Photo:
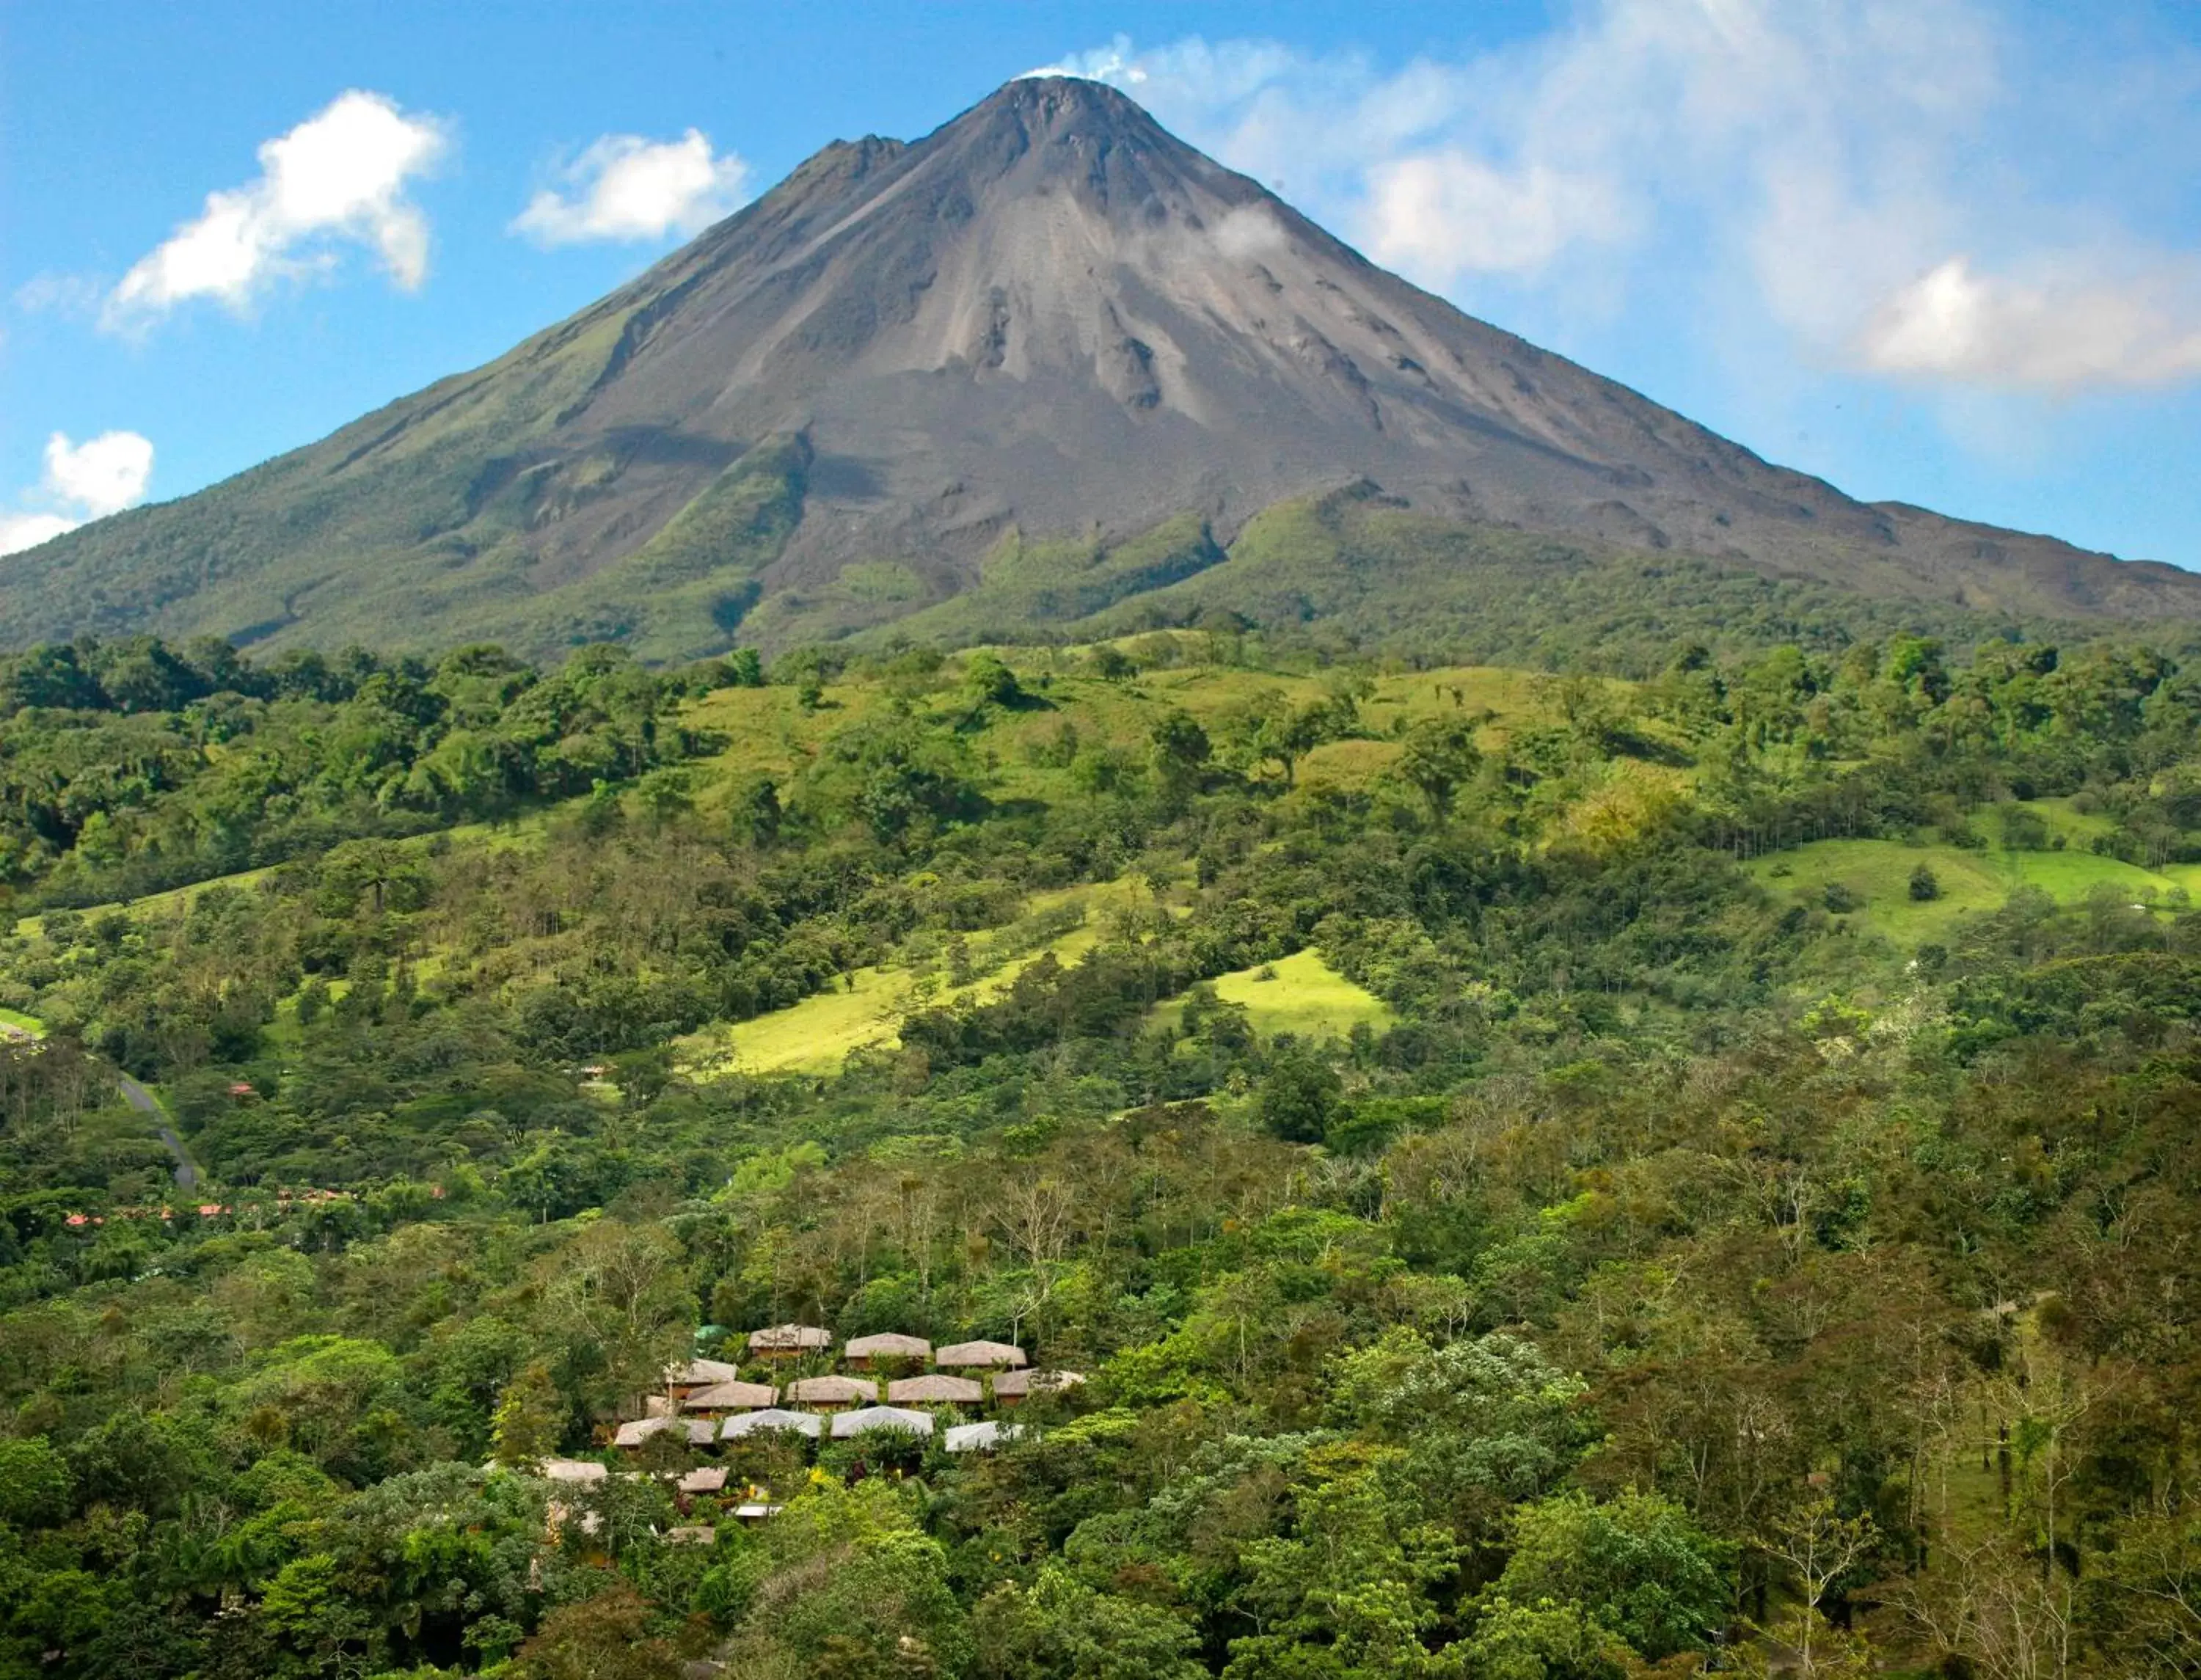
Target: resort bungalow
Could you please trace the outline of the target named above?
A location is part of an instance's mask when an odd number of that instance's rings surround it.
[[[792,1430],[813,1438],[820,1435],[825,1419],[816,1413],[773,1408],[730,1416],[719,1426],[721,1441],[738,1440],[762,1431]]]
[[[1082,1374],[1071,1372],[1042,1372],[1026,1369],[1001,1372],[993,1378],[992,1388],[995,1401],[1003,1407],[1012,1406],[1032,1395],[1057,1394],[1084,1383]]]
[[[930,1359],[932,1352],[931,1343],[922,1338],[895,1333],[881,1333],[854,1338],[846,1343],[843,1352],[845,1362],[854,1370],[874,1369],[874,1361],[908,1361],[921,1364]]]
[[[933,1419],[923,1413],[885,1406],[872,1406],[833,1417],[831,1423],[831,1431],[835,1439],[847,1438],[873,1430],[892,1430],[919,1436],[928,1436],[935,1430]]]
[[[707,1466],[690,1471],[680,1477],[677,1484],[678,1492],[683,1495],[714,1495],[723,1492],[730,1473],[724,1466]]]
[[[831,1347],[832,1336],[825,1329],[788,1323],[752,1332],[747,1340],[749,1351],[753,1357],[774,1360],[798,1357],[804,1354],[821,1352]]]
[[[984,1392],[981,1383],[971,1378],[939,1374],[931,1374],[888,1383],[886,1397],[891,1405],[977,1405],[983,1402]]]
[[[613,1439],[614,1446],[628,1451],[637,1450],[658,1435],[671,1432],[690,1446],[707,1446],[716,1439],[716,1424],[706,1417],[684,1420],[667,1417],[654,1417],[621,1424]]]
[[[540,1476],[561,1488],[588,1488],[603,1485],[611,1475],[608,1467],[600,1462],[552,1459],[542,1461],[539,1470]],[[570,1508],[555,1494],[546,1502],[546,1522],[549,1532],[555,1536],[570,1514]],[[584,1510],[578,1524],[582,1532],[593,1535],[598,1531],[602,1522],[597,1512]]]
[[[595,1485],[607,1481],[610,1473],[607,1465],[596,1461],[551,1459],[542,1461],[538,1471],[544,1479],[555,1483],[572,1485]]]
[[[1024,1367],[1030,1362],[1022,1349],[1012,1345],[987,1341],[974,1341],[942,1347],[935,1353],[935,1363],[944,1369]]]
[[[773,1407],[778,1397],[778,1389],[770,1385],[739,1381],[728,1381],[691,1391],[681,1401],[682,1412],[714,1417],[737,1411],[755,1410]]]
[[[696,1389],[739,1378],[740,1372],[736,1366],[722,1361],[706,1359],[696,1359],[667,1367],[665,1375],[666,1389],[676,1405],[690,1393]]]
[[[798,1406],[825,1412],[874,1402],[877,1400],[877,1383],[844,1376],[824,1376],[795,1380],[786,1386],[785,1398]]]
[[[1002,1442],[1017,1438],[1022,1433],[1022,1425],[1006,1424],[989,1419],[951,1427],[945,1430],[942,1438],[944,1447],[948,1452],[991,1451]]]

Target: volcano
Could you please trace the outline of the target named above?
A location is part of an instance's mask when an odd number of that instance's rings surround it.
[[[1088,80],[1041,77],[1015,81],[922,140],[834,143],[758,200],[612,295],[508,352],[197,496],[109,518],[13,560],[0,605],[0,637],[13,643],[88,630],[220,633],[244,643],[438,645],[492,637],[533,652],[611,638],[664,660],[903,626],[911,634],[1065,634],[1109,627],[1133,604],[1198,602],[1200,577],[1241,563],[1241,539],[1278,508],[1377,505],[1422,532],[1531,534],[1551,541],[1505,551],[1682,558],[1872,598],[2008,616],[2201,617],[2201,577],[1888,503],[1869,504],[1763,459],[1631,391],[1471,317],[1372,264],[1264,189],[1172,136],[1120,91]],[[1382,550],[1351,555],[1357,599],[1383,600]]]

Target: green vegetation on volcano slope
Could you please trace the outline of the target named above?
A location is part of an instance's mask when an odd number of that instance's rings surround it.
[[[1990,643],[1960,659],[1921,639],[1734,660],[1684,645],[1648,679],[1324,664],[1224,627],[1056,650],[825,652],[665,678],[621,740],[685,743],[530,804],[525,829],[399,802],[257,871],[89,912],[55,900],[0,943],[0,1006],[44,1021],[46,1043],[0,1047],[0,1673],[674,1678],[690,1660],[761,1676],[1583,1675],[1839,1659],[1844,1672],[1989,1671],[2018,1635],[2052,1627],[2074,1672],[2175,1675],[2198,1471],[2183,1419],[2201,1338],[2192,1295],[2201,916],[2165,892],[2144,911],[2081,878],[2201,865],[2201,674],[2145,649]],[[718,1461],[784,1509],[752,1527],[716,1495],[616,1477],[595,1492],[536,1473],[545,1456],[596,1457],[679,1356],[744,1358],[740,1330],[784,1321],[1015,1342],[1086,1384],[1015,1413],[1032,1431],[989,1455],[874,1438],[726,1448]],[[106,1096],[109,1060],[161,1084],[216,1212],[168,1209],[166,1153]],[[130,721],[185,743],[259,679],[249,670],[178,708],[14,713],[11,743]],[[167,833],[221,757],[170,782],[100,792],[126,836]],[[58,832],[21,890],[123,878]],[[2038,870],[2051,889],[1967,902],[1959,866]],[[594,653],[496,708],[492,734],[534,689],[633,671]],[[1947,859],[1942,898],[1908,899],[1912,863]],[[350,731],[359,696],[317,702],[314,731]],[[631,1467],[685,1470],[705,1456],[662,1440]],[[390,769],[449,739],[435,712]],[[1915,943],[1901,918],[1963,909]]]
[[[1955,640],[1995,633],[2006,621],[1928,602],[1878,600],[1686,555],[1659,555],[1444,520],[1407,510],[1365,483],[1324,496],[1284,502],[1255,514],[1218,560],[1184,567],[1185,575],[1071,620],[1059,633],[1074,640],[1159,627],[1245,624],[1280,631],[1300,626],[1330,646],[1435,659],[1465,658],[1547,669],[1592,667],[1647,675],[1678,642],[1697,640],[1733,655],[1786,643],[1834,649],[1852,638],[1926,630]],[[910,621],[910,634],[935,624],[1004,640],[1052,624],[1039,614],[989,619],[986,586]],[[1065,570],[1063,560],[1050,556],[1047,576]]]
[[[2013,631],[2077,636],[2080,628],[1919,599],[1875,597],[1699,555],[1644,551],[1417,514],[1366,483],[1264,508],[1224,543],[1191,510],[1118,535],[1007,532],[967,584],[939,566],[872,557],[772,589],[765,581],[802,518],[811,461],[801,437],[769,436],[748,449],[643,431],[541,459],[513,446],[582,394],[619,338],[607,318],[547,336],[471,380],[455,380],[179,505],[128,512],[74,534],[42,566],[37,591],[0,610],[0,637],[20,644],[65,622],[107,637],[215,635],[269,652],[359,641],[431,659],[465,643],[493,640],[544,663],[584,643],[619,642],[648,662],[718,656],[742,643],[775,655],[807,643],[1072,643],[1159,627],[1251,628],[1372,658],[1471,659],[1648,674],[1676,641],[1695,638],[1733,656],[1790,642],[1831,650],[1850,638],[1924,629],[1956,642]],[[578,572],[608,496],[631,500],[621,518],[648,539],[597,571]]]

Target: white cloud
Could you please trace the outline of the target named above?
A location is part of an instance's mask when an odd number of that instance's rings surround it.
[[[1217,224],[1212,233],[1216,243],[1224,254],[1236,260],[1253,261],[1280,252],[1288,247],[1290,238],[1282,224],[1265,206],[1248,203],[1229,211]]]
[[[2066,390],[2201,377],[2201,257],[2157,247],[2102,216],[2130,159],[2190,154],[2198,125],[2176,76],[2128,74],[2110,57],[2080,73],[2044,60],[1981,0],[1585,0],[1560,26],[1498,51],[1383,69],[1359,54],[1312,55],[1271,42],[1187,40],[1146,50],[1123,38],[1047,68],[1120,85],[1185,137],[1276,189],[1406,275],[1461,298],[1570,320],[1636,291],[1675,301],[1693,290],[1699,320],[1715,341],[1746,308],[1787,342],[1799,367],[1838,367],[1952,386]],[[2103,85],[2120,91],[2114,120],[2096,97]],[[2107,279],[2099,251],[2131,254]],[[2162,197],[2136,173],[2129,197]]]
[[[654,142],[632,134],[601,137],[558,173],[557,184],[537,191],[511,227],[546,247],[592,240],[651,242],[673,234],[690,237],[740,207],[750,168],[737,154],[715,155],[707,137],[692,127],[678,141]]]
[[[241,187],[209,193],[203,211],[132,267],[108,300],[103,319],[111,328],[140,324],[191,298],[212,297],[240,312],[277,281],[331,268],[341,244],[366,245],[400,288],[415,290],[426,278],[429,236],[426,218],[407,195],[408,185],[437,162],[449,146],[447,126],[437,118],[408,115],[384,95],[355,90],[343,93],[322,111],[259,148],[261,175]]]
[[[139,433],[114,430],[73,446],[63,432],[50,435],[44,453],[44,487],[61,500],[80,506],[90,518],[103,517],[134,504],[144,497],[150,481],[154,459],[154,445]]]
[[[120,511],[143,499],[149,487],[155,455],[152,443],[136,432],[113,430],[77,444],[59,431],[50,435],[44,449],[43,477],[38,495],[55,507],[0,514],[0,555],[14,554],[44,543],[88,521]]]
[[[32,549],[76,528],[84,521],[50,513],[0,514],[0,557]]]
[[[2125,282],[2055,278],[2039,284],[1975,273],[1967,256],[1947,259],[1888,298],[1868,325],[1858,343],[1864,361],[1876,370],[1894,374],[1946,378],[1981,384],[2070,389],[2092,385],[2152,385],[2201,375],[2201,297],[2190,284],[2168,297],[2163,275]]]
[[[85,276],[46,272],[36,274],[18,286],[12,297],[15,307],[27,314],[51,313],[66,318],[96,319],[103,306],[108,289],[103,282]]]
[[[1576,242],[1617,239],[1629,231],[1629,218],[1611,184],[1594,176],[1570,174],[1539,163],[1510,173],[1461,150],[1451,150],[1405,157],[1377,167],[1369,173],[1368,251],[1376,261],[1448,286],[1470,273],[1535,274]]]

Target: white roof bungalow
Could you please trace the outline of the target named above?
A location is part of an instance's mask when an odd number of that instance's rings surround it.
[[[656,1436],[670,1431],[692,1447],[708,1445],[717,1437],[714,1421],[708,1419],[679,1419],[669,1417],[653,1417],[622,1424],[614,1436],[613,1444],[621,1449],[637,1450]]]
[[[935,1427],[933,1419],[923,1413],[888,1406],[874,1406],[834,1416],[831,1422],[833,1438],[847,1438],[873,1430],[893,1430],[924,1437],[932,1434]]]
[[[758,1432],[789,1430],[813,1437],[819,1436],[825,1419],[818,1414],[798,1411],[771,1408],[727,1417],[720,1426],[720,1440],[737,1440]]]
[[[1000,1443],[1018,1438],[1024,1432],[1021,1425],[1003,1424],[989,1419],[951,1427],[943,1433],[942,1441],[946,1450],[954,1453],[994,1450]]]

